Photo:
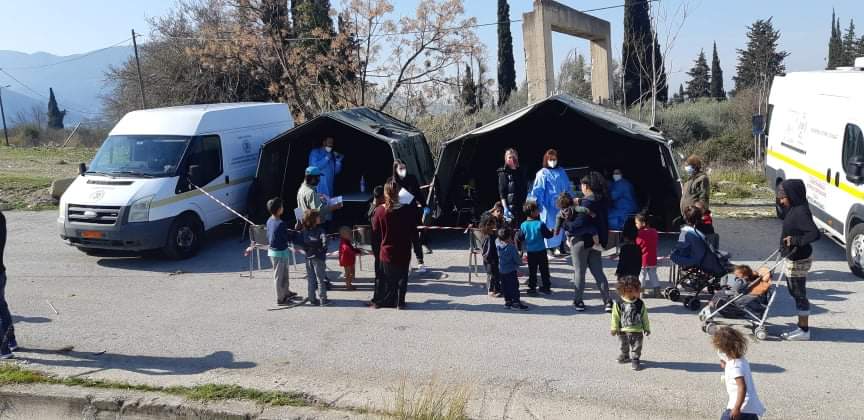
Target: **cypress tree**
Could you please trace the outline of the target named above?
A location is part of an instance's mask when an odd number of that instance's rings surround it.
[[[470,65],[466,64],[465,69],[465,74],[462,83],[461,102],[465,109],[467,114],[472,114],[478,112],[477,95],[478,91],[477,86],[473,78],[472,70]]]
[[[498,64],[497,73],[498,95],[498,106],[503,105],[508,100],[511,93],[517,90],[515,68],[515,62],[513,52],[512,37],[510,28],[509,5],[507,0],[498,0]]]
[[[779,30],[774,30],[771,19],[765,20],[760,19],[748,27],[748,40],[746,49],[738,49],[738,63],[736,67],[735,86],[735,91],[758,86],[764,82],[770,86],[774,76],[785,74],[785,66],[783,62],[790,53],[777,50],[779,40],[781,35]]]
[[[850,66],[854,65],[854,61],[858,53],[859,45],[859,41],[855,33],[854,19],[850,19],[849,25],[842,39],[842,58],[839,66]]]
[[[839,19],[837,19],[835,11],[832,8],[831,36],[829,40],[828,57],[828,61],[826,69],[835,69],[841,61],[843,46],[841,34],[839,27]]]
[[[685,99],[685,93],[684,89],[683,84],[679,84],[679,90],[674,100],[675,103],[683,103]]]
[[[66,112],[65,110],[61,111],[58,106],[53,90],[53,88],[49,88],[49,97],[47,117],[47,127],[53,129],[63,129],[64,127],[63,120],[65,116]]]
[[[624,7],[624,39],[622,51],[624,78],[624,90],[627,106],[631,106],[650,97],[651,87],[651,79],[650,75],[651,67],[651,43],[652,39],[651,24],[648,9],[648,2],[637,0],[625,0]],[[657,64],[658,69],[662,67],[662,62]]]
[[[714,42],[710,79],[710,96],[718,100],[726,100],[726,93],[723,84],[723,72],[720,66],[719,57],[717,51],[716,42]]]
[[[686,94],[691,99],[696,99],[711,96],[710,86],[711,86],[709,70],[705,56],[704,51],[700,51],[700,53],[695,61],[694,67],[686,73],[691,77],[691,80],[687,82]]]

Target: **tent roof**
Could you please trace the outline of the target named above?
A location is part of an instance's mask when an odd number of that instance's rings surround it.
[[[278,142],[286,134],[318,122],[322,119],[330,119],[354,128],[382,141],[390,143],[399,141],[406,138],[411,138],[423,134],[418,129],[387,114],[380,111],[365,107],[358,107],[324,113],[299,125],[266,143]]]
[[[565,106],[611,131],[630,137],[659,142],[665,145],[671,145],[671,140],[665,139],[661,133],[652,129],[648,125],[630,118],[616,111],[564,94],[558,94],[534,103],[512,113],[466,133],[446,142],[446,145],[482,135],[508,125],[548,104],[557,102]]]

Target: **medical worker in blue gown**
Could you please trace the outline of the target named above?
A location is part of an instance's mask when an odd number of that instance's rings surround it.
[[[550,230],[554,230],[559,210],[556,205],[556,200],[560,193],[565,192],[573,196],[573,192],[570,181],[564,169],[558,166],[558,155],[556,150],[550,148],[543,157],[543,167],[536,174],[530,196],[535,200],[540,209],[541,220]],[[563,255],[560,249],[563,243],[564,231],[562,230],[559,234],[545,240],[546,247],[551,253],[553,249],[556,256]]]
[[[324,195],[328,198],[334,198],[334,186],[336,175],[340,173],[342,169],[342,165],[343,155],[334,151],[333,147],[335,142],[332,137],[326,137],[322,143],[322,147],[314,149],[310,152],[308,166],[313,166],[318,167],[321,173],[320,182],[317,188],[317,192]]]
[[[609,187],[609,191],[612,201],[608,217],[609,229],[614,230],[622,230],[627,219],[638,212],[638,205],[636,199],[635,190],[631,182],[623,177],[621,169],[615,169],[613,173],[613,181]]]

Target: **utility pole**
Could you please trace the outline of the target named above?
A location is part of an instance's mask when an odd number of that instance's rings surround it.
[[[2,117],[3,128],[5,140],[5,145],[9,148],[9,141],[8,134],[5,117],[5,112],[3,107],[2,96],[2,88],[8,88],[12,85],[7,85],[5,86],[0,86],[0,117]]]
[[[132,31],[132,38],[135,57],[138,76],[142,107],[142,109],[147,109],[146,103],[142,72],[141,71],[140,63],[137,44],[136,38],[137,36],[133,28]]]

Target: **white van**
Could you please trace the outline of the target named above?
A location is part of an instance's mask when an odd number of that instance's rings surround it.
[[[271,103],[230,103],[173,107],[130,112],[123,117],[112,130],[89,166],[81,165],[79,175],[61,197],[58,222],[61,239],[85,252],[101,249],[136,251],[160,249],[171,258],[186,258],[195,254],[200,246],[203,232],[237,217],[216,202],[190,186],[197,185],[242,214],[246,206],[247,193],[254,177],[261,144],[292,128],[293,122],[288,105]]]
[[[775,188],[785,179],[801,179],[806,183],[808,200],[816,223],[825,234],[846,247],[849,266],[853,273],[864,278],[864,185],[864,63],[864,58],[858,58],[855,67],[826,71],[792,73],[775,77],[770,94],[767,127],[766,176]]]

